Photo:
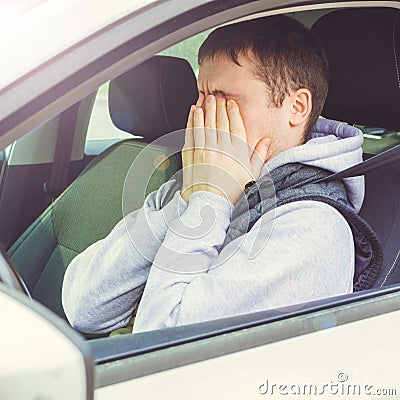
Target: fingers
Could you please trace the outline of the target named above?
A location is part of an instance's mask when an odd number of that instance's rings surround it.
[[[184,148],[189,149],[193,149],[194,147],[194,112],[197,108],[202,107],[202,106],[204,102],[204,94],[199,92],[199,96],[196,105],[192,105],[190,109],[188,118],[187,123],[185,135],[185,143]]]
[[[217,137],[217,141],[222,144],[230,144],[229,120],[226,108],[226,98],[221,94],[216,94],[216,117]]]
[[[199,148],[204,148],[205,143],[204,130],[204,114],[202,108],[201,108],[204,102],[204,94],[199,92],[199,97],[194,110],[193,115],[193,130],[194,146],[192,147]]]
[[[202,153],[205,146],[204,118],[204,114],[202,108],[196,108],[194,112],[194,158],[194,164],[202,164]]]
[[[204,132],[204,116],[202,108],[201,108],[204,102],[204,93],[199,93],[198,99],[193,111],[193,124],[192,128],[193,136],[193,148],[203,148],[205,143]]]
[[[185,142],[182,151],[182,164],[184,168],[193,163],[194,137],[193,134],[194,118],[194,114],[195,106],[192,105],[190,109],[185,132]]]
[[[230,99],[227,103],[227,113],[229,120],[229,125],[231,134],[236,138],[241,140],[243,144],[247,144],[247,139],[246,132],[241,114],[238,105],[234,100]],[[232,137],[232,142],[235,139]]]
[[[194,140],[195,148],[204,148],[205,146],[204,122],[204,114],[202,108],[196,108],[194,112]]]
[[[226,132],[229,132],[229,121],[226,109],[226,98],[221,94],[217,94],[216,98],[217,102],[216,117],[216,121],[218,130],[222,130]]]
[[[209,95],[205,101],[205,146],[208,147],[215,148],[217,141],[216,118],[216,100],[214,95]]]
[[[187,202],[189,197],[191,193],[192,179],[192,169],[194,153],[193,121],[195,106],[192,105],[190,109],[185,134],[185,143],[182,152],[183,181],[181,193],[181,197]]]
[[[185,142],[182,151],[182,165],[184,169],[193,164],[194,137],[193,136],[193,122],[195,106],[192,105],[190,109],[185,132]]]
[[[204,94],[200,92],[199,95],[196,105],[196,108],[202,107],[205,99],[205,95]]]
[[[196,107],[192,105],[189,112],[185,134],[185,138],[184,149],[191,149],[194,147],[193,128],[193,115],[195,108]]]
[[[253,173],[255,180],[260,176],[261,170],[263,166],[268,159],[269,151],[271,143],[271,138],[262,138],[257,144],[252,155],[250,160]]]

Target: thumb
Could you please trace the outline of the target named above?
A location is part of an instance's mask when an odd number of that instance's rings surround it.
[[[271,143],[271,139],[265,137],[260,140],[255,147],[255,148],[250,160],[253,173],[256,178],[258,178],[260,174],[262,168],[268,158],[269,151]]]

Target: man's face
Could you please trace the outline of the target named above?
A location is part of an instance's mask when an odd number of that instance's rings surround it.
[[[253,149],[259,140],[264,137],[268,137],[272,139],[270,151],[270,158],[280,152],[282,148],[286,147],[284,143],[287,131],[289,127],[289,122],[284,107],[279,108],[269,102],[269,92],[265,83],[256,77],[252,71],[252,67],[248,58],[241,56],[239,59],[240,66],[227,58],[223,57],[217,57],[213,60],[204,60],[200,66],[198,81],[198,91],[206,96],[210,94],[216,95],[221,94],[227,99],[233,99],[238,103],[246,131],[248,145]]]

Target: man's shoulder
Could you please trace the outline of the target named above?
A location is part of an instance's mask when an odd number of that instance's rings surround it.
[[[333,206],[324,202],[315,200],[299,200],[276,207],[271,214],[273,216],[275,224],[286,226],[286,228],[297,230],[299,232],[319,232],[320,234],[335,237],[342,237],[346,239],[352,239],[352,233],[349,224],[344,216]]]

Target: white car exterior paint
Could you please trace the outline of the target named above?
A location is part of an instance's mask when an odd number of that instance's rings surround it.
[[[18,1],[12,1],[0,2],[0,14],[10,15],[13,23],[6,23],[0,26],[0,52],[2,56],[2,72],[0,76],[0,90],[64,50],[123,17],[155,1],[156,0],[115,0],[111,2],[107,0],[59,0],[55,1],[47,1],[25,12],[18,14]]]
[[[373,392],[379,389],[395,390],[396,394],[386,398],[400,399],[400,386],[398,378],[400,363],[398,339],[400,335],[400,310],[328,329],[318,330],[325,322],[314,319],[316,332],[204,361],[113,385],[95,390],[96,400],[116,399],[132,397],[169,400],[185,400],[222,399],[243,400],[275,398],[315,399],[356,398],[380,398]],[[320,395],[299,395],[290,393],[290,385],[307,385],[315,384]],[[347,384],[353,391],[353,385],[360,385],[361,394],[356,396],[342,396],[342,386],[347,393]],[[287,394],[279,394],[279,385],[286,385]],[[371,394],[366,394],[365,384],[370,386]],[[331,387],[338,383],[338,393]],[[237,340],[240,340],[240,332],[236,332]],[[334,322],[335,317],[333,313],[331,320],[326,322]],[[276,384],[273,394],[271,387]],[[265,385],[268,378],[268,389]],[[188,346],[196,346],[195,342]],[[324,383],[330,385],[323,388]]]
[[[27,399],[55,399],[59,400],[86,399],[86,377],[84,361],[80,352],[64,334],[48,321],[38,315],[31,309],[0,290],[0,306],[2,319],[0,361],[0,399],[22,400]]]

